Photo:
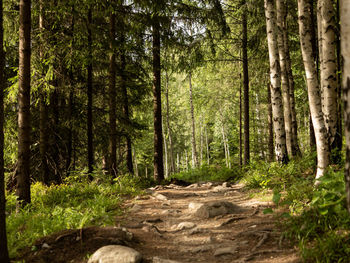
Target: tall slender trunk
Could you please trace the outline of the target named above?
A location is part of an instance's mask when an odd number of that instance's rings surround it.
[[[292,121],[291,106],[290,97],[289,80],[287,70],[286,54],[285,45],[285,36],[284,32],[286,28],[285,29],[284,23],[284,19],[286,15],[286,9],[285,5],[284,0],[276,0],[277,18],[277,30],[278,28],[277,39],[279,56],[279,60],[281,72],[281,83],[283,102],[283,109],[285,125],[286,137],[286,142],[288,154],[293,157],[295,155],[295,151],[293,148],[294,145],[292,133]]]
[[[250,161],[250,142],[249,119],[249,87],[248,64],[248,59],[247,46],[248,42],[247,35],[247,12],[246,1],[244,0],[244,9],[242,15],[242,51],[243,73],[243,84],[244,106],[244,162],[243,160],[244,165],[248,165]]]
[[[239,90],[239,164],[241,168],[243,164],[242,154],[243,152],[242,143],[242,89],[241,82],[240,80]],[[240,75],[240,79],[241,79],[241,73]]]
[[[117,168],[116,145],[116,138],[117,134],[116,127],[116,75],[115,54],[114,45],[116,32],[115,23],[116,16],[113,12],[110,16],[110,33],[109,31],[110,37],[110,54],[109,61],[110,59],[109,70],[109,161],[109,173],[114,179],[117,175]]]
[[[197,151],[196,140],[195,123],[194,112],[192,88],[192,76],[190,71],[188,76],[189,80],[189,91],[190,109],[191,115],[192,133],[191,141],[192,149],[192,167],[198,167],[198,160]]]
[[[161,182],[164,178],[163,155],[162,127],[161,94],[161,75],[160,52],[161,47],[160,42],[160,26],[158,18],[156,15],[153,19],[152,33],[153,39],[153,45],[152,49],[153,57],[153,99],[154,121],[154,178],[157,182]]]
[[[323,100],[322,102],[324,106],[323,112],[325,121],[325,124],[328,134],[329,145],[331,149],[335,149],[334,143],[337,130],[338,105],[337,82],[337,76],[336,43],[336,26],[335,11],[333,5],[333,0],[317,0],[320,4],[320,23],[321,27],[317,29],[322,32],[320,34],[322,37],[322,47],[320,48],[322,55],[321,80],[322,85],[321,88],[323,96]]]
[[[6,223],[6,212],[5,214],[6,208],[5,189],[4,166],[4,101],[5,79],[4,73],[5,67],[5,53],[3,47],[3,4],[2,0],[0,0],[0,241],[1,239],[0,246],[0,262],[9,263],[9,258],[7,242]]]
[[[318,167],[317,169],[316,180],[324,175],[325,171],[329,164],[329,149],[327,141],[327,131],[324,122],[319,85],[315,66],[312,54],[311,28],[310,9],[310,3],[306,0],[298,0],[299,29],[301,48],[306,75],[308,91],[309,104],[312,121],[314,127],[316,142]]]
[[[274,155],[274,147],[273,128],[273,116],[272,112],[271,95],[270,85],[268,82],[267,86],[267,90],[268,110],[268,147],[269,157],[269,161],[273,161],[275,156]]]
[[[163,134],[164,144],[164,159],[165,165],[164,163],[165,174],[164,172],[165,179],[168,178],[169,174],[168,157],[168,149],[166,137],[165,132],[164,126],[162,121]]]
[[[341,75],[342,69],[341,47],[340,34],[340,8],[339,1],[341,0],[337,0],[337,11],[336,9],[337,16],[337,20],[336,24],[337,28],[336,33],[337,33],[336,37],[336,41],[337,63],[337,79],[338,107],[337,128],[337,130],[334,143],[334,147],[338,149],[340,151],[342,150],[343,134],[343,116],[342,112],[343,112],[341,100],[342,96],[342,91],[341,87],[342,79],[342,73]]]
[[[205,128],[206,145],[207,163],[209,165],[210,163],[210,159],[209,144],[208,138],[207,125]]]
[[[94,159],[93,138],[93,118],[92,114],[93,100],[93,89],[92,76],[93,72],[92,61],[92,29],[91,31],[92,23],[92,8],[90,7],[88,11],[88,52],[89,62],[87,66],[87,95],[88,99],[87,112],[87,124],[88,152],[88,175],[90,182],[93,178],[92,175],[94,163]]]
[[[342,85],[343,94],[344,118],[344,123],[346,143],[346,149],[345,174],[346,197],[347,203],[347,210],[350,215],[350,44],[350,22],[349,18],[350,14],[350,1],[341,1],[340,10],[341,34],[341,52],[343,59]]]
[[[30,132],[31,134],[31,124],[30,101],[30,86],[31,76],[30,72],[31,56],[31,0],[20,0],[20,27],[19,34],[20,32],[19,41],[19,81],[18,102],[19,106],[18,119],[18,164],[17,185],[18,207],[21,207],[31,202],[30,189],[30,157],[31,153],[30,149],[31,139]]]
[[[68,103],[68,125],[67,146],[67,150],[66,171],[66,175],[69,176],[72,169],[72,165],[73,145],[73,139],[74,127],[73,122],[74,100],[74,80],[73,67],[73,63],[71,63],[70,72],[69,70],[70,87]],[[72,34],[71,43],[71,56],[73,59],[73,54],[75,46],[74,38],[75,18],[74,14],[75,12],[75,7],[73,2],[72,9],[72,13],[71,30]]]
[[[282,99],[281,90],[280,85],[281,87],[280,69],[278,48],[277,43],[277,30],[275,18],[275,12],[273,2],[273,0],[265,0],[265,9],[266,23],[268,46],[269,50],[270,64],[271,97],[272,105],[273,117],[275,140],[275,148],[276,160],[281,163],[288,163],[288,157],[286,145],[286,136],[284,122]]]
[[[49,176],[48,155],[47,150],[48,152],[48,131],[47,127],[48,119],[48,108],[46,104],[46,93],[43,88],[40,94],[39,102],[40,108],[40,115],[39,132],[40,130],[39,137],[39,147],[41,163],[41,176],[43,181],[47,186],[49,183]],[[43,48],[44,44],[44,40],[43,36],[44,30],[44,13],[43,2],[44,1],[40,0],[39,4],[40,8],[39,22],[40,40],[40,48],[39,52],[40,60],[44,62],[44,52]],[[42,72],[42,78],[44,78],[44,72]]]
[[[130,121],[129,104],[127,88],[127,77],[125,72],[126,68],[126,58],[124,45],[125,45],[124,27],[121,24],[121,37],[122,47],[120,60],[121,62],[120,70],[121,80],[121,87],[123,102],[123,107],[124,121],[126,126],[130,126]],[[127,167],[130,174],[134,174],[133,166],[132,153],[132,145],[131,138],[128,132],[126,130],[125,134],[126,140],[127,154],[126,159],[127,163]]]
[[[318,46],[318,36],[316,30],[318,25],[317,22],[317,14],[318,10],[317,5],[317,0],[315,4],[314,0],[309,0],[310,10],[311,28],[311,32],[312,52],[312,56],[314,60],[316,67],[317,76],[319,76],[319,68],[320,60]],[[310,148],[312,151],[317,148],[316,147],[316,140],[312,121],[311,116],[311,112],[309,115],[309,138]],[[316,7],[316,16],[315,13],[315,5]]]
[[[176,172],[177,168],[176,170],[175,162],[173,146],[172,139],[172,132],[170,126],[170,118],[169,113],[170,109],[169,102],[169,78],[167,70],[166,69],[165,75],[166,73],[166,89],[165,93],[166,103],[166,119],[167,133],[169,144],[169,148],[170,166],[170,172]]]

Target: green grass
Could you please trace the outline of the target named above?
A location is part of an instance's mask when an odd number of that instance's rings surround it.
[[[119,177],[113,185],[109,180],[101,183],[92,182],[88,183],[84,175],[78,174],[79,180],[70,178],[65,184],[59,185],[45,186],[40,183],[36,183],[31,186],[32,203],[16,213],[16,197],[14,193],[7,193],[7,225],[9,253],[11,258],[16,257],[20,249],[31,246],[34,241],[39,238],[64,229],[74,229],[94,225],[104,226],[114,224],[115,216],[122,212],[120,208],[122,195],[135,195],[139,193],[142,186],[142,180],[128,176]]]
[[[302,257],[305,262],[347,262],[350,257],[350,217],[346,210],[345,195],[344,173],[341,164],[330,167],[317,188],[314,187],[315,167],[315,154],[307,154],[301,158],[297,158],[293,160],[287,165],[280,165],[276,163],[253,162],[242,179],[248,189],[273,190],[274,194],[272,199],[289,211],[285,220],[280,221],[285,230],[284,235],[295,242],[299,243],[300,251]],[[277,217],[281,216],[276,213]]]

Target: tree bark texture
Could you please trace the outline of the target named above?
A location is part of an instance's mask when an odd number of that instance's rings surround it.
[[[250,145],[249,116],[249,89],[248,62],[247,43],[248,45],[247,34],[247,12],[246,1],[244,1],[244,9],[242,15],[242,51],[243,73],[243,86],[244,108],[244,153],[243,164],[248,165],[250,161]]]
[[[49,176],[48,153],[48,131],[47,127],[48,119],[48,108],[46,104],[46,100],[47,96],[43,87],[39,98],[40,102],[39,103],[40,110],[39,108],[40,113],[39,134],[39,147],[41,163],[41,179],[47,186],[49,183]],[[40,60],[43,61],[44,59],[44,49],[43,51],[44,41],[43,37],[44,29],[44,15],[43,2],[44,1],[40,0],[39,4],[40,6],[39,24],[40,38],[40,48],[39,52]],[[42,72],[42,78],[44,78],[44,72]]]
[[[276,160],[281,163],[288,163],[288,157],[286,145],[286,135],[284,123],[283,108],[282,102],[280,69],[278,48],[277,41],[277,30],[273,0],[265,0],[265,8],[266,24],[270,66],[271,96],[273,116],[274,129],[275,137],[275,150]]]
[[[153,42],[152,52],[153,54],[153,99],[154,121],[154,178],[157,182],[161,182],[164,178],[163,153],[162,127],[161,94],[161,74],[160,51],[160,25],[157,17],[154,17],[152,30]]]
[[[275,156],[274,155],[274,151],[273,126],[273,116],[272,112],[271,95],[270,85],[268,82],[267,88],[267,92],[268,98],[267,96],[268,104],[268,133],[269,131],[268,145],[269,161],[273,161]]]
[[[92,23],[92,11],[91,6],[88,11],[88,49],[89,55],[88,53],[89,60],[87,68],[87,95],[88,99],[87,112],[87,124],[88,152],[88,176],[91,181],[93,179],[92,175],[94,163],[94,159],[93,138],[93,115],[92,111],[93,103],[93,89],[92,76],[93,72],[92,61],[92,29],[91,31]]]
[[[110,16],[110,54],[109,61],[110,59],[109,70],[109,163],[109,173],[114,179],[117,174],[117,169],[116,144],[117,146],[116,138],[117,134],[116,127],[116,68],[114,44],[116,32],[115,23],[116,16],[112,13]]]
[[[335,12],[332,0],[318,0],[320,7],[320,11],[319,15],[321,20],[319,24],[321,28],[318,28],[322,37],[321,41],[322,45],[320,51],[322,54],[321,80],[322,86],[321,86],[323,97],[323,112],[325,121],[325,125],[328,133],[329,144],[332,150],[334,149],[333,144],[336,136],[337,128],[338,101],[337,86],[337,71],[336,48],[336,25]]]
[[[30,71],[31,57],[31,0],[20,0],[20,27],[19,34],[20,32],[19,41],[19,81],[18,102],[19,106],[18,119],[18,164],[17,185],[18,207],[21,207],[31,202],[30,189],[30,157],[31,153],[30,149],[31,139],[31,124],[30,101],[30,85],[31,75]]]
[[[343,90],[344,122],[345,133],[346,143],[346,150],[345,173],[345,182],[346,190],[347,210],[350,215],[350,22],[349,18],[350,14],[350,2],[344,0],[340,2],[340,10],[341,32],[341,52],[343,59],[342,89]]]
[[[189,93],[190,107],[192,130],[191,144],[192,146],[192,166],[193,168],[198,167],[198,158],[196,142],[195,120],[194,116],[194,112],[192,88],[192,75],[190,71],[188,76],[189,80]]]
[[[298,0],[299,31],[300,35],[300,41],[307,82],[309,103],[310,111],[316,139],[317,157],[317,169],[316,180],[324,175],[325,171],[329,164],[329,156],[330,158],[327,136],[327,131],[325,125],[323,116],[321,99],[318,81],[317,74],[312,54],[313,55],[311,32],[310,5],[307,0]]]
[[[292,133],[292,120],[290,96],[289,80],[287,70],[287,57],[285,47],[285,39],[286,34],[283,33],[287,30],[286,29],[284,24],[284,20],[286,15],[286,8],[284,0],[276,0],[277,20],[277,30],[278,28],[277,39],[279,56],[279,60],[281,72],[281,83],[283,103],[283,109],[285,125],[286,137],[286,142],[288,154],[292,157],[295,156],[295,148]]]
[[[242,154],[243,152],[242,143],[242,89],[241,82],[240,80],[239,91],[239,164],[241,168],[243,164]],[[240,73],[240,77],[241,79],[241,75]]]
[[[0,262],[9,263],[9,259],[7,242],[6,223],[6,213],[5,215],[6,208],[5,189],[4,166],[4,100],[5,78],[4,74],[5,66],[5,53],[3,47],[3,4],[2,0],[0,0]]]
[[[166,101],[166,117],[167,135],[169,143],[169,148],[170,166],[170,171],[171,173],[176,172],[175,160],[173,147],[172,138],[172,133],[170,125],[170,119],[169,112],[170,108],[169,101],[169,78],[167,70],[166,73],[166,95],[165,93]]]

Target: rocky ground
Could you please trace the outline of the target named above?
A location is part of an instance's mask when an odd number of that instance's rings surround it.
[[[144,262],[164,263],[187,262],[206,262],[210,263],[219,262],[273,262],[277,263],[290,262],[300,262],[296,251],[283,237],[272,215],[263,214],[264,209],[272,205],[271,203],[248,198],[241,185],[203,183],[186,186],[172,185],[155,187],[147,190],[147,194],[128,201],[124,205],[128,211],[124,216],[117,218],[116,223],[118,227],[100,228],[93,227],[81,230],[72,230],[53,235],[37,241],[38,251],[27,253],[24,259],[28,262],[88,262],[88,256],[93,254],[99,248],[106,245],[122,245],[123,252],[118,251],[119,247],[110,247],[101,252],[99,257],[106,257],[110,253],[126,253],[124,246],[130,247],[137,251],[133,261],[127,262],[140,262],[141,257]],[[102,262],[97,260],[90,260],[90,263]],[[114,261],[121,263],[126,261]]]

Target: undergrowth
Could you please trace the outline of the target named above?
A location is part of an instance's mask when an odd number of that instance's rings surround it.
[[[230,168],[213,165],[203,165],[199,168],[195,169],[190,169],[187,171],[183,171],[173,175],[168,179],[174,178],[182,180],[193,183],[197,182],[214,181],[236,181],[242,177],[242,170],[236,167],[231,169]]]
[[[14,193],[7,193],[7,202],[6,206],[8,242],[10,257],[13,258],[17,256],[20,250],[31,245],[37,239],[55,232],[67,229],[79,229],[88,226],[94,225],[102,226],[114,224],[115,216],[122,212],[120,205],[122,195],[135,195],[139,193],[141,188],[145,186],[144,181],[139,178],[128,176],[122,176],[115,179],[113,185],[110,180],[104,180],[102,175],[96,174],[97,179],[91,183],[87,181],[86,175],[78,173],[67,178],[64,184],[59,185],[45,186],[41,183],[34,183],[31,187],[32,202],[24,208],[16,213],[16,197]]]
[[[275,215],[279,217],[283,216],[287,220],[280,220],[285,230],[284,236],[299,243],[301,256],[305,262],[349,262],[350,254],[350,217],[346,209],[344,175],[342,165],[335,165],[329,168],[318,187],[314,187],[314,178],[316,166],[315,161],[315,154],[307,154],[300,158],[296,158],[286,165],[280,165],[276,163],[253,162],[247,172],[243,180],[248,188],[253,189],[268,189],[273,190],[273,200],[276,206],[282,206],[289,212]],[[266,214],[274,211],[270,209],[265,209]]]

